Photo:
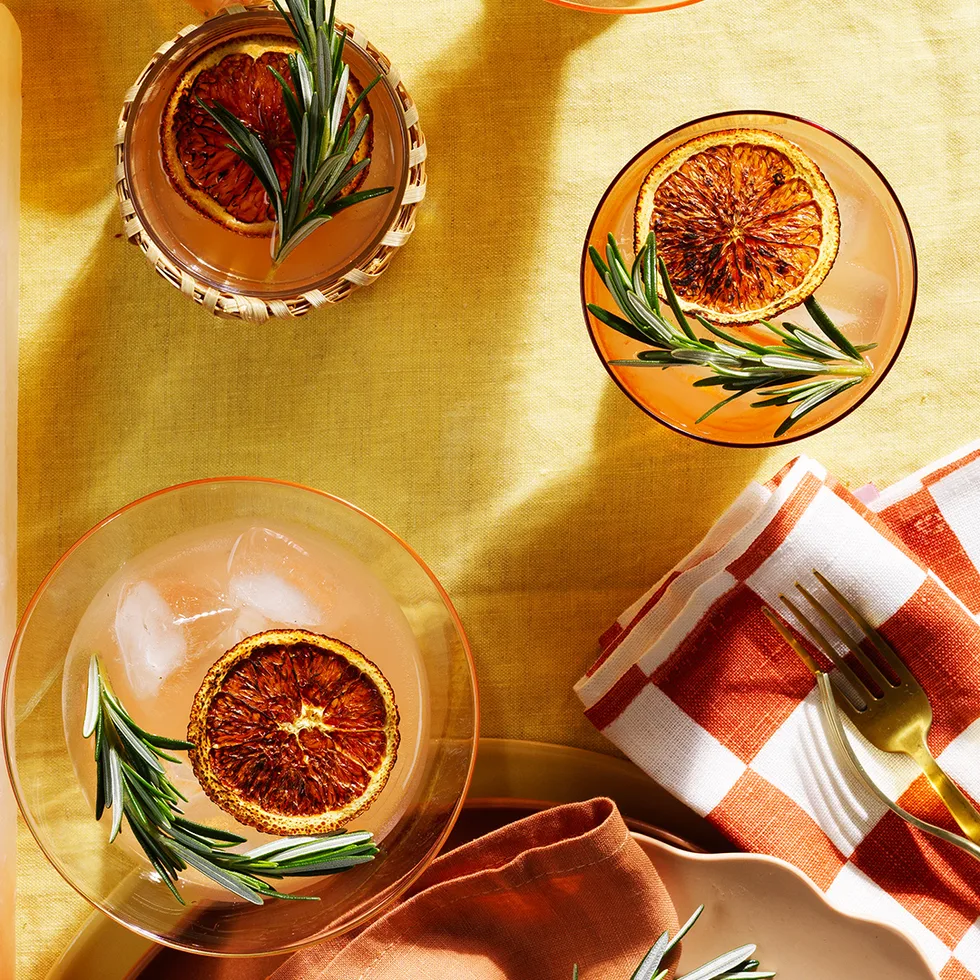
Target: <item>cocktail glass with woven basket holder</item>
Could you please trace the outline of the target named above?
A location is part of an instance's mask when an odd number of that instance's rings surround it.
[[[219,9],[201,25],[187,27],[155,53],[125,97],[116,139],[116,186],[127,239],[141,249],[157,272],[184,294],[219,316],[262,322],[272,317],[299,316],[323,305],[339,301],[378,278],[414,230],[416,213],[426,191],[426,144],[414,102],[391,62],[353,26],[337,24],[346,33],[345,58],[352,75],[365,87],[380,73],[381,78],[367,100],[375,132],[366,187],[392,186],[392,192],[346,209],[311,235],[278,268],[273,265],[269,236],[246,236],[225,227],[193,208],[172,184],[161,153],[161,125],[168,100],[183,72],[211,50],[240,38],[275,35],[289,40],[289,27],[272,3],[262,0],[244,0],[244,4],[194,2],[205,13]]]

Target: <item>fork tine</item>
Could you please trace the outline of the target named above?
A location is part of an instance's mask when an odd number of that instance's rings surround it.
[[[807,600],[813,609],[855,657],[865,670],[872,681],[878,684],[883,693],[890,688],[894,686],[881,670],[837,622],[834,618],[815,598],[804,586],[797,582],[795,587]]]
[[[793,601],[786,596],[781,594],[779,598],[805,628],[811,639],[834,664],[840,672],[851,684],[859,696],[865,699],[867,704],[877,700],[867,686],[850,666],[839,655],[833,647],[823,636],[818,629],[796,605]],[[855,705],[852,705],[855,711],[862,710]]]
[[[819,665],[806,648],[801,643],[788,623],[773,610],[768,607],[763,607],[763,613],[791,648],[815,677],[823,672]],[[832,684],[831,688],[838,706],[854,723],[862,713],[836,685]]]
[[[771,608],[763,607],[763,613],[807,668],[815,677],[823,671],[811,654],[799,641],[791,631],[789,626]]]
[[[864,617],[821,573],[814,569],[813,574],[828,592],[844,610],[870,641],[899,678],[906,683],[918,686],[913,676],[903,661],[881,635]]]

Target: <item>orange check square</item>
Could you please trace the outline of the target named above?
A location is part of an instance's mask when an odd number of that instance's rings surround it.
[[[814,820],[791,799],[762,777],[751,770],[747,770],[723,800],[708,816],[730,839],[744,850],[767,854],[786,860],[802,870],[825,892],[846,863],[844,857]]]
[[[939,975],[941,980],[976,980],[974,974],[965,967],[957,959],[951,958],[941,971]]]
[[[741,583],[712,605],[705,616],[653,675],[653,681],[680,707],[741,760],[748,764],[814,685],[811,677],[762,613],[764,602],[750,589]]]
[[[980,914],[980,865],[966,853],[914,830],[895,814],[888,812],[859,845],[851,857],[851,862],[879,885],[950,948],[954,948]],[[924,778],[920,776],[898,801],[901,805],[922,818],[941,825],[950,826],[949,814],[935,797]]]
[[[953,530],[946,521],[930,491],[925,488],[880,512],[879,516],[901,540],[914,549],[919,561],[933,570],[940,579],[945,582],[973,613],[980,612],[980,575]]]
[[[976,693],[980,688],[980,626],[933,578],[927,578],[915,593],[880,627],[880,631],[899,654],[925,691],[933,707],[933,723],[930,735],[930,745],[936,755],[980,716],[980,702]]]

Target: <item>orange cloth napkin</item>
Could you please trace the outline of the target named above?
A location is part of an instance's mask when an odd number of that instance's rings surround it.
[[[627,980],[661,931],[677,929],[676,913],[654,866],[631,836],[612,801],[601,799],[561,806],[523,819],[455,850],[436,860],[402,904],[358,933],[296,954],[273,974],[273,980],[420,980],[503,980],[570,980],[576,961],[585,980]]]
[[[183,980],[257,980],[273,968],[272,980],[506,980],[571,980],[573,963],[579,963],[582,980],[626,980],[663,930],[676,931],[678,923],[673,905],[652,863],[631,836],[612,800],[599,799],[557,807],[518,821],[456,849],[437,859],[398,905],[375,922],[337,939],[300,952],[284,960],[221,960],[162,950],[141,975],[145,978],[178,976]]]

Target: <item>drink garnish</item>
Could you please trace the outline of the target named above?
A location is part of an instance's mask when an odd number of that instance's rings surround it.
[[[619,315],[592,303],[587,308],[601,323],[650,348],[639,351],[634,358],[610,361],[611,365],[646,368],[703,367],[711,374],[694,382],[694,387],[718,387],[732,393],[715,404],[697,419],[697,425],[731,402],[751,392],[759,397],[750,407],[787,406],[791,409],[774,432],[774,439],[782,436],[813,409],[868,379],[874,370],[863,354],[877,345],[854,345],[832,321],[812,295],[803,304],[820,333],[784,321],[780,327],[764,319],[760,325],[780,339],[778,344],[761,344],[722,330],[699,313],[692,314],[697,324],[714,336],[698,338],[674,291],[665,261],[658,253],[656,236],[652,230],[639,250],[630,270],[614,235],[609,235],[605,262],[596,248],[590,245],[590,258],[623,315]],[[662,289],[677,325],[667,318],[659,297]]]
[[[256,129],[250,116],[240,117],[219,98],[220,85],[209,100],[196,96],[196,104],[210,115],[231,140],[224,147],[243,161],[264,190],[275,219],[270,246],[274,264],[278,266],[296,246],[340,211],[367,200],[392,192],[392,187],[351,189],[372,162],[365,152],[355,159],[372,123],[365,103],[370,90],[382,79],[380,74],[350,99],[351,70],[343,61],[346,32],[336,29],[335,12],[336,0],[330,0],[328,12],[325,0],[273,0],[295,38],[297,50],[286,54],[286,71],[279,71],[274,63],[254,65],[257,78],[264,71],[277,83],[284,113],[279,112],[278,132],[288,127],[292,133],[293,153],[288,168],[269,135]]]
[[[776,976],[775,972],[759,971],[760,961],[754,958],[756,948],[755,944],[748,944],[722,954],[676,980],[771,980]],[[697,921],[706,907],[701,904],[672,938],[667,930],[659,937],[632,974],[630,980],[667,980],[672,970],[662,965],[670,960],[680,942]],[[572,980],[580,980],[579,967],[575,964],[572,973]]]
[[[271,834],[308,834],[329,832],[360,815],[377,797],[386,783],[396,760],[399,741],[397,704],[391,686],[375,663],[339,640],[299,629],[277,629],[247,637],[220,658],[209,670],[194,700],[188,732],[190,760],[200,784],[211,799],[242,823]]]
[[[669,272],[679,303],[686,313],[700,313],[716,324],[749,324],[770,318],[805,301],[822,283],[836,259],[840,238],[839,210],[834,192],[818,166],[798,145],[773,132],[748,128],[706,133],[675,148],[658,161],[641,185],[634,214],[634,251],[638,253],[651,231],[656,233],[660,254]]]
[[[373,860],[378,851],[370,832],[336,832],[328,835],[295,837],[268,842],[243,854],[230,849],[245,842],[243,837],[184,818],[180,803],[187,801],[168,776],[164,763],[181,764],[170,752],[192,750],[192,743],[148,733],[135,723],[112,690],[95,653],[89,664],[87,703],[83,729],[84,738],[95,736],[96,781],[96,820],[100,820],[107,808],[112,814],[109,842],[115,841],[125,821],[158,875],[181,904],[185,904],[178,887],[180,873],[190,866],[245,901],[261,906],[266,898],[316,900],[316,896],[281,894],[263,880],[334,874]]]
[[[182,73],[170,97],[161,122],[163,162],[172,183],[190,205],[222,226],[245,236],[268,236],[274,232],[277,213],[262,183],[249,164],[230,147],[228,133],[200,103],[223,106],[250,129],[265,147],[280,187],[289,187],[296,150],[296,138],[281,85],[271,69],[283,77],[290,77],[289,56],[298,50],[295,41],[273,35],[242,36],[207,51]],[[351,115],[356,126],[367,117],[368,126],[351,159],[355,165],[371,157],[373,127],[363,100]],[[346,110],[350,111],[363,89],[354,77],[349,78]],[[361,169],[343,189],[343,195],[355,192],[367,177],[367,169]]]

